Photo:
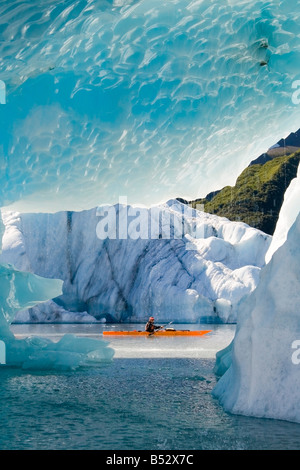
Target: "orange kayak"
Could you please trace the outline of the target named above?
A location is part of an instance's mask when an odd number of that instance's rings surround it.
[[[163,330],[158,330],[153,333],[148,333],[150,332],[136,330],[128,331],[104,331],[102,335],[113,336],[202,336],[208,333],[213,330],[194,330],[196,331],[188,330],[182,330],[168,329]]]

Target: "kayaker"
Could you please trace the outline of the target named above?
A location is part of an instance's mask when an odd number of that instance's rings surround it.
[[[155,325],[154,322],[154,317],[150,316],[148,321],[145,327],[145,331],[152,333],[157,329],[160,329],[161,327],[162,326]]]

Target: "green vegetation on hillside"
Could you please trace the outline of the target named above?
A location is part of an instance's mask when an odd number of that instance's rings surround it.
[[[300,151],[293,154],[272,159],[263,165],[259,164],[252,165],[245,169],[237,179],[235,187],[226,186],[209,200],[207,198],[199,199],[190,202],[189,205],[195,208],[197,204],[204,204],[204,211],[210,213],[225,217],[233,221],[241,221],[272,235],[274,232],[280,209],[283,202],[284,194],[292,179],[296,177],[298,167],[300,160]]]

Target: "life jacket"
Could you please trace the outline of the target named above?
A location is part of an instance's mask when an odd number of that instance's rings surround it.
[[[145,328],[145,331],[149,332],[153,332],[155,329],[156,328],[154,324],[153,323],[148,321]]]

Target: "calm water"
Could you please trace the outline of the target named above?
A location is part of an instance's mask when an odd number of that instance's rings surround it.
[[[214,325],[212,333],[205,337],[189,340],[181,338],[116,338],[109,342],[116,352],[113,364],[101,368],[62,373],[31,373],[13,369],[1,369],[0,403],[1,415],[0,449],[87,449],[118,450],[255,449],[300,449],[300,425],[286,422],[235,416],[225,413],[216,400],[212,398],[211,391],[217,381],[213,371],[215,352],[229,343],[234,335],[234,326]],[[48,336],[55,340],[67,332],[94,337],[107,327],[98,325],[15,325],[11,328],[17,336],[36,334]],[[199,325],[187,327],[199,329]]]

